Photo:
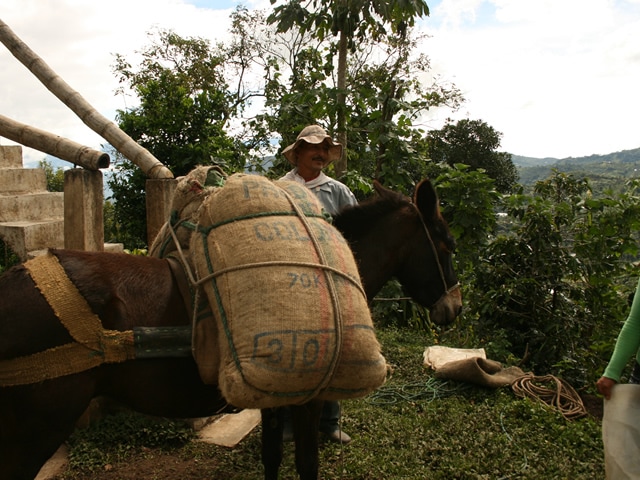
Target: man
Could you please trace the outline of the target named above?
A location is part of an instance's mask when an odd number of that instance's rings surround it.
[[[339,159],[342,154],[342,145],[334,141],[325,131],[322,127],[315,125],[304,127],[298,136],[296,142],[283,149],[283,154],[294,167],[282,179],[295,181],[303,184],[313,191],[329,214],[336,215],[343,207],[356,204],[357,200],[347,186],[340,182],[327,176],[322,170],[335,160]]]
[[[284,149],[283,154],[294,167],[282,178],[286,180],[295,181],[304,185],[314,192],[326,211],[334,217],[343,207],[356,204],[357,200],[348,187],[340,182],[325,175],[323,169],[342,155],[342,145],[334,141],[323,128],[317,125],[312,125],[304,128],[300,133],[295,142]],[[331,441],[346,444],[351,441],[350,436],[341,430],[339,423],[340,415],[340,404],[336,401],[326,401],[324,405],[320,421],[320,431]],[[285,421],[285,428],[284,439],[288,441],[292,440],[290,421]]]

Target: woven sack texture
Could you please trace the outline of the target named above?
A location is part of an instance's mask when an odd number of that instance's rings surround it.
[[[197,210],[210,193],[223,185],[227,176],[219,166],[198,166],[184,176],[179,178],[172,200],[169,219],[163,226],[149,249],[149,255],[161,258],[172,256],[176,257],[190,271],[194,270],[189,251],[190,239],[195,230]],[[198,366],[200,376],[206,384],[217,384],[219,366],[219,355],[217,350],[211,350],[208,345],[217,344],[217,331],[208,302],[204,295],[196,296],[197,287],[191,285],[191,303],[196,312],[196,318],[193,323],[192,342],[192,354]],[[184,255],[179,255],[171,230],[173,231]]]
[[[207,196],[198,212],[198,231],[191,237],[190,252],[197,276],[202,282],[216,321],[218,345],[208,344],[210,349],[217,349],[220,357],[219,386],[226,399],[233,405],[244,408],[265,408],[305,402],[311,398],[338,399],[362,397],[384,383],[387,369],[376,338],[368,306],[351,250],[341,234],[327,222],[316,198],[305,186],[290,182],[271,182],[263,177],[237,174],[229,177],[223,188],[215,189]]]
[[[194,229],[196,212],[210,191],[223,185],[226,175],[219,166],[197,166],[184,177],[180,177],[173,195],[170,210],[170,218],[162,227],[153,242],[149,250],[149,256],[164,258],[170,253],[177,249],[170,230],[174,230],[180,246],[183,250],[188,249],[191,235]]]

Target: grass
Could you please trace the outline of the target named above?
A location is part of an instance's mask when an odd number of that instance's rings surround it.
[[[343,427],[354,439],[349,446],[322,444],[319,477],[327,479],[371,480],[376,479],[582,479],[605,478],[600,422],[590,417],[568,421],[556,410],[533,400],[517,398],[509,388],[493,390],[434,380],[421,361],[426,341],[413,331],[381,328],[379,335],[387,361],[394,366],[394,374],[382,388],[366,399],[343,401]],[[137,433],[127,432],[120,420],[107,428],[124,430],[122,438],[95,426],[84,432],[78,431],[71,440],[73,465],[59,478],[136,478],[115,474],[109,477],[98,475],[106,463],[127,470],[141,461],[159,465],[169,453],[191,468],[189,477],[182,471],[183,478],[261,479],[262,475],[260,460],[260,431],[256,428],[235,450],[196,442],[174,422],[160,424],[147,440],[133,421]],[[286,444],[281,479],[296,479],[292,444]],[[146,478],[167,479],[176,474],[167,467],[158,466],[157,473],[149,474]],[[91,460],[91,451],[100,453],[98,462]],[[101,440],[91,448],[91,434]],[[153,428],[145,426],[146,431],[153,432]]]

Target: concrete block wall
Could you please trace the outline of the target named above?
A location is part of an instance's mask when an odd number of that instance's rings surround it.
[[[64,248],[64,193],[48,192],[46,188],[46,178],[43,170],[38,168],[31,169],[23,167],[22,146],[0,146],[0,237],[21,260],[26,260],[49,247]]]

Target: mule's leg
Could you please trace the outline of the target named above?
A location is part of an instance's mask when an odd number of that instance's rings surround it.
[[[72,432],[78,419],[86,409],[94,393],[94,385],[92,377],[88,373],[69,376],[43,382],[39,384],[15,387],[0,387],[0,478],[9,480],[33,480],[40,469]]]
[[[265,471],[265,480],[277,480],[279,468],[283,457],[283,443],[282,439],[284,418],[284,412],[282,408],[261,409],[262,429],[262,461]]]
[[[318,446],[318,437],[319,425],[323,402],[319,400],[313,400],[303,405],[295,406],[291,407],[292,420],[295,445],[295,456],[296,468],[301,480],[317,480],[319,467]]]

